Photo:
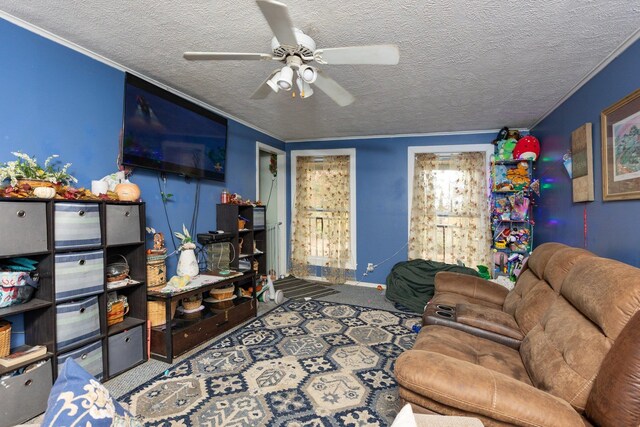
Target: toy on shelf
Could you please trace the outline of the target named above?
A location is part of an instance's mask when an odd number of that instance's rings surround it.
[[[507,139],[498,142],[498,151],[497,158],[500,160],[509,160],[513,159],[513,151],[515,148],[517,141],[514,139]]]
[[[494,192],[499,192],[520,191],[527,190],[531,182],[530,174],[531,173],[528,161],[521,161],[517,163],[513,162],[506,164],[503,163],[494,165],[493,172]]]
[[[531,135],[528,135],[524,137],[519,139],[513,151],[513,158],[519,160],[530,160],[534,161],[538,158],[540,151],[540,146],[539,142],[537,138]]]
[[[531,250],[533,242],[532,238],[534,222],[532,216],[533,197],[539,196],[540,181],[533,178],[534,161],[539,157],[540,149],[539,141],[531,135],[521,137],[519,132],[503,127],[493,142],[496,147],[491,165],[492,195],[491,227],[493,235],[492,248],[495,254],[492,274],[505,280],[514,280],[521,268],[527,255]]]

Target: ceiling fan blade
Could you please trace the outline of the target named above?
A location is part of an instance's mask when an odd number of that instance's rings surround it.
[[[256,0],[256,1],[279,43],[286,46],[296,47],[298,43],[293,29],[293,25],[289,15],[287,6],[285,4],[272,0]]]
[[[355,98],[350,93],[331,78],[324,73],[319,70],[315,84],[317,87],[335,101],[339,106],[346,106],[354,102]]]
[[[246,53],[224,52],[184,52],[183,57],[188,60],[268,60],[272,59],[272,55],[260,53]]]
[[[360,46],[319,49],[314,52],[314,59],[318,62],[324,64],[355,64],[396,65],[399,61],[399,48],[395,45],[388,44],[382,45]]]
[[[267,97],[273,90],[269,85],[268,83],[271,78],[280,70],[278,69],[277,69],[271,73],[268,77],[258,88],[252,95],[249,99],[263,99]]]

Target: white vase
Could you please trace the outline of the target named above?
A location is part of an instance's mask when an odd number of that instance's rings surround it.
[[[183,249],[180,254],[177,266],[177,276],[187,276],[193,277],[199,275],[199,268],[195,254],[194,249]]]

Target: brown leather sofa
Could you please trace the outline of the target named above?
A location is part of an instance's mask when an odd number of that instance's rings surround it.
[[[562,283],[571,267],[581,258],[596,256],[589,251],[554,242],[543,244],[536,248],[528,259],[515,284],[513,290],[509,291],[504,287],[478,277],[450,272],[440,272],[435,277],[435,295],[423,313],[423,325],[438,324],[456,328],[518,349],[523,338],[539,321],[542,316],[559,296]]]
[[[640,314],[636,314],[640,309],[640,269],[559,244],[545,244],[535,249],[512,292],[491,288],[485,283],[475,280],[472,285],[436,284],[436,293],[427,310],[434,304],[446,305],[475,304],[476,312],[483,303],[487,309],[510,314],[524,335],[518,349],[454,327],[430,323],[422,328],[412,349],[401,354],[394,365],[401,400],[412,405],[415,412],[478,417],[487,426],[640,426]]]

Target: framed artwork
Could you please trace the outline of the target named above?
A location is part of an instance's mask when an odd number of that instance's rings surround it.
[[[592,123],[586,123],[572,132],[571,137],[572,173],[573,202],[594,201],[593,158],[592,149]]]
[[[601,112],[602,149],[602,163],[603,201],[617,200],[640,199],[640,89],[639,89]]]

